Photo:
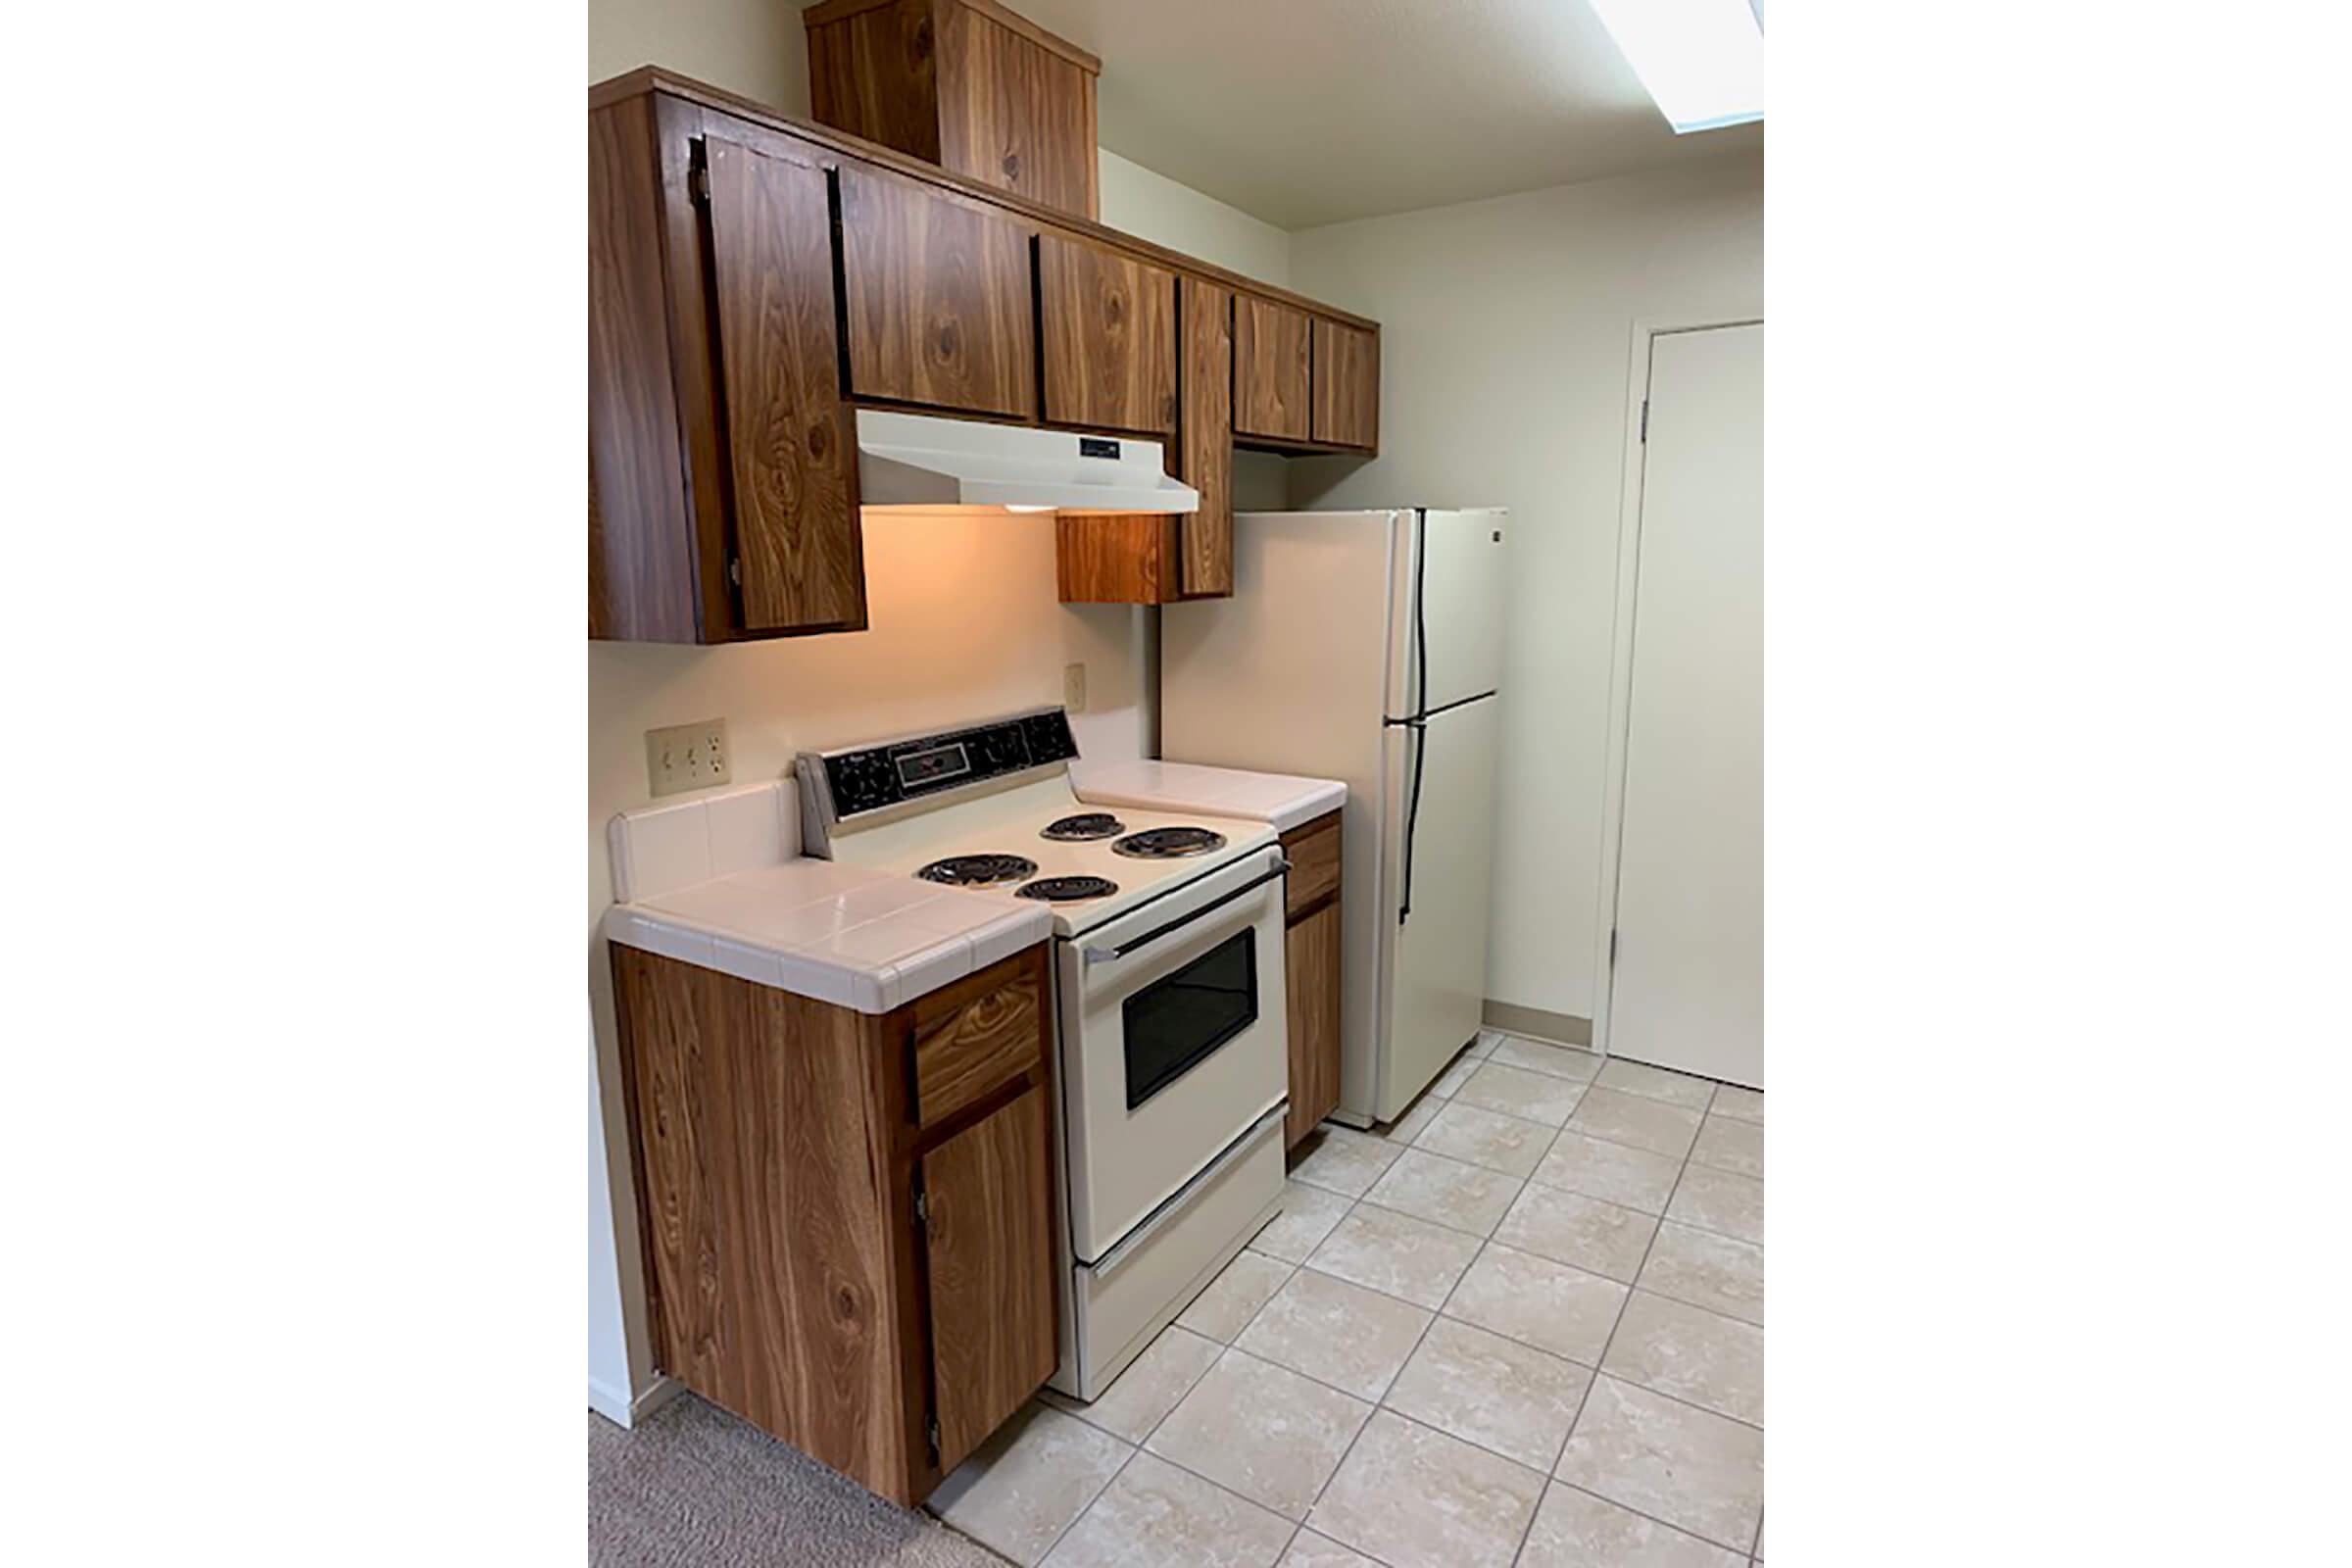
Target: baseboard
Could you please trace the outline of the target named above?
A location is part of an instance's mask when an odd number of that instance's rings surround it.
[[[1580,1047],[1590,1047],[1592,1039],[1592,1021],[1588,1018],[1486,999],[1482,1010],[1483,1021],[1487,1027],[1542,1041]]]
[[[684,1385],[665,1375],[659,1374],[643,1393],[629,1396],[608,1382],[592,1377],[588,1380],[588,1407],[625,1429],[668,1403],[684,1391]]]

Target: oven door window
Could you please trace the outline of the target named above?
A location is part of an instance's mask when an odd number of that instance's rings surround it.
[[[1241,932],[1124,1001],[1123,1011],[1127,1107],[1132,1110],[1147,1102],[1257,1020],[1259,1001],[1254,927]]]

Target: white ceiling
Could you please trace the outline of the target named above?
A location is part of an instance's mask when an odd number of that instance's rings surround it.
[[[1006,0],[1012,9],[1102,57],[1100,142],[1114,152],[1288,229],[1590,179],[1762,145],[1761,124],[1675,136],[1585,0]]]

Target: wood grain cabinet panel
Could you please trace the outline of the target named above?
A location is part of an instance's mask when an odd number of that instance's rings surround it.
[[[1371,332],[1320,318],[1314,320],[1312,438],[1318,442],[1363,449],[1376,449],[1378,429],[1378,336]]]
[[[1342,812],[1335,810],[1282,834],[1282,851],[1292,866],[1287,879],[1286,935],[1291,1106],[1286,1122],[1286,1143],[1295,1146],[1339,1104],[1341,1057],[1341,908]]]
[[[1097,60],[997,7],[944,0],[938,14],[939,159],[943,166],[997,187],[1089,219],[1098,217],[1097,123]]]
[[[1058,1353],[1046,948],[1041,944],[879,1018],[660,956],[613,944],[611,963],[658,1367],[699,1394],[899,1503],[911,1507],[1053,1373]],[[928,1064],[941,1113],[917,1118],[917,1079]]]
[[[1235,433],[1301,442],[1311,439],[1310,389],[1310,359],[1313,343],[1312,320],[1304,311],[1243,293],[1236,300],[1234,321],[1234,386],[1232,419]]]
[[[1039,312],[1043,343],[1045,419],[1054,423],[1171,436],[1177,425],[1176,275],[1129,257],[1050,233],[1038,237],[1037,255]]]
[[[922,1159],[939,1466],[950,1471],[1020,1406],[1054,1370],[1058,1354],[1054,1247],[1049,1104],[1043,1089],[1035,1089],[931,1151]]]
[[[850,390],[858,396],[958,411],[1029,418],[1036,415],[1029,228],[1003,212],[889,174],[844,166],[838,174]]]
[[[900,1232],[881,1164],[868,1156],[877,1127],[868,1021],[851,1011],[634,949],[612,947],[615,992],[633,1106],[639,1186],[661,1367],[699,1393],[847,1474],[890,1480],[907,1475],[900,1338],[909,1327],[900,1311],[891,1237]]]
[[[818,121],[927,161],[972,180],[1092,220],[1098,214],[1097,89],[1101,61],[993,0],[827,0],[803,12],[809,51],[812,113]]]
[[[1341,875],[1341,815],[1335,810],[1282,836],[1282,848],[1291,867],[1287,882],[1286,918],[1295,920],[1340,890]]]
[[[1189,275],[1182,280],[1179,298],[1179,326],[1184,345],[1179,394],[1178,475],[1200,493],[1200,509],[1180,517],[1182,595],[1191,598],[1225,595],[1233,592],[1233,291]]]
[[[1340,1007],[1341,906],[1335,900],[1286,929],[1286,950],[1291,1104],[1286,1121],[1286,1145],[1295,1146],[1338,1105],[1340,1093]]]
[[[946,1000],[933,1013],[928,996],[918,1004],[915,1022],[915,1099],[918,1124],[928,1128],[943,1123],[1024,1073],[1035,1070],[1047,1005],[1039,975],[1026,972],[972,996],[962,987],[933,994]]]
[[[751,630],[865,624],[862,544],[855,489],[856,461],[848,416],[840,398],[827,191],[824,175],[812,168],[761,155],[715,136],[707,141],[710,250],[744,625]]]

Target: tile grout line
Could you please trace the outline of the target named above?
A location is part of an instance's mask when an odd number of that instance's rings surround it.
[[[1539,1346],[1528,1346],[1525,1342],[1490,1329],[1481,1330],[1515,1345],[1519,1345],[1590,1372],[1586,1389],[1579,1400],[1577,1410],[1572,1416],[1562,1440],[1560,1453],[1555,1453],[1549,1467],[1529,1466],[1522,1460],[1426,1422],[1420,1421],[1388,1405],[1386,1401],[1397,1379],[1420,1351],[1436,1322],[1443,1318],[1477,1329],[1482,1327],[1465,1319],[1449,1318],[1446,1310],[1458,1291],[1461,1283],[1489,1248],[1502,1246],[1494,1240],[1492,1233],[1483,1236],[1467,1230],[1371,1200],[1368,1195],[1396,1163],[1405,1149],[1418,1149],[1418,1142],[1411,1142],[1399,1147],[1398,1151],[1366,1185],[1363,1193],[1351,1195],[1334,1190],[1311,1181],[1300,1181],[1302,1185],[1346,1200],[1346,1206],[1332,1225],[1309,1250],[1309,1258],[1348,1218],[1360,1206],[1369,1206],[1384,1212],[1399,1214],[1406,1218],[1417,1219],[1458,1235],[1470,1236],[1479,1241],[1479,1246],[1460,1274],[1456,1276],[1440,1304],[1433,1308],[1331,1272],[1325,1269],[1314,1269],[1320,1275],[1428,1313],[1428,1317],[1412,1346],[1406,1352],[1396,1373],[1391,1376],[1378,1397],[1367,1401],[1352,1391],[1339,1388],[1309,1374],[1248,1350],[1241,1350],[1242,1354],[1252,1359],[1266,1360],[1268,1364],[1279,1367],[1317,1386],[1369,1406],[1366,1416],[1343,1450],[1332,1472],[1307,1504],[1299,1519],[1296,1521],[1286,1521],[1292,1525],[1290,1534],[1276,1555],[1276,1562],[1287,1554],[1308,1528],[1308,1520],[1342,1471],[1375,1416],[1384,1411],[1408,1424],[1460,1443],[1477,1451],[1537,1475],[1540,1481],[1535,1508],[1531,1510],[1528,1526],[1521,1533],[1519,1544],[1513,1554],[1514,1564],[1523,1555],[1526,1544],[1530,1538],[1535,1517],[1540,1512],[1544,1495],[1550,1486],[1557,1484],[1599,1497],[1600,1494],[1559,1480],[1552,1472],[1581,1420],[1589,1401],[1592,1387],[1602,1375],[1600,1366],[1596,1363],[1591,1366]],[[1303,1259],[1296,1261],[1278,1257],[1270,1253],[1258,1252],[1259,1256],[1284,1266],[1286,1271],[1277,1286],[1245,1320],[1236,1331],[1231,1341],[1215,1342],[1211,1336],[1199,1335],[1220,1345],[1218,1352],[1201,1374],[1182,1390],[1166,1411],[1157,1418],[1139,1440],[1129,1446],[1129,1451],[1118,1467],[1075,1517],[1057,1533],[1038,1560],[1043,1563],[1081,1521],[1098,1506],[1140,1453],[1151,1452],[1154,1458],[1219,1493],[1278,1518],[1284,1517],[1280,1512],[1252,1498],[1247,1497],[1220,1483],[1191,1470],[1167,1455],[1149,1449],[1147,1446],[1174,1412],[1228,1353],[1240,1349],[1239,1341],[1263,1314],[1275,1298],[1288,1289],[1299,1274],[1310,1267],[1309,1261]],[[1466,1160],[1432,1150],[1419,1151],[1437,1158],[1447,1159],[1470,1168],[1489,1171],[1516,1180],[1519,1185],[1511,1194],[1510,1203],[1515,1204],[1530,1186],[1541,1186],[1549,1191],[1564,1191],[1593,1201],[1610,1202],[1614,1206],[1638,1213],[1645,1212],[1630,1205],[1613,1203],[1611,1200],[1601,1199],[1593,1195],[1577,1193],[1572,1189],[1554,1188],[1552,1184],[1535,1182],[1532,1172],[1526,1176]],[[1655,1220],[1641,1263],[1636,1267],[1636,1282],[1609,1281],[1624,1286],[1626,1295],[1612,1323],[1609,1335],[1603,1346],[1599,1359],[1604,1361],[1626,1309],[1630,1306],[1633,1291],[1637,1288],[1641,1272],[1645,1268],[1658,1234],[1667,1220],[1665,1214],[1649,1216]],[[1661,1398],[1728,1420],[1738,1421],[1738,1419],[1663,1393],[1637,1382],[1636,1386],[1640,1387]],[[1692,1161],[1690,1152],[1687,1148],[1678,1170],[1675,1183],[1668,1196],[1667,1202],[1669,1206]],[[1636,1509],[1625,1509],[1665,1528],[1676,1530],[1694,1539],[1703,1541],[1707,1539],[1667,1521],[1653,1518]],[[1689,1226],[1683,1221],[1674,1221],[1694,1230],[1750,1246],[1760,1246],[1742,1238],[1729,1237],[1699,1226]],[[1514,1117],[1514,1119],[1528,1122],[1532,1125],[1546,1127],[1553,1135],[1552,1142],[1556,1144],[1559,1135],[1567,1130],[1565,1124],[1555,1127],[1524,1117]],[[1635,1149],[1640,1152],[1655,1153],[1655,1151],[1640,1151],[1638,1146],[1618,1144],[1615,1140],[1603,1139],[1580,1129],[1580,1135],[1618,1147]],[[1124,1441],[1119,1434],[1086,1421],[1092,1429],[1111,1438],[1115,1441]],[[1709,1106],[1701,1110],[1702,1124],[1712,1105],[1714,1095],[1710,1092]],[[1689,1302],[1681,1302],[1696,1310],[1712,1312],[1712,1309]],[[1354,1129],[1346,1129],[1360,1135],[1379,1139],[1380,1135],[1367,1133]],[[1601,1497],[1602,1500],[1618,1507],[1627,1507],[1612,1498]],[[1084,1417],[1075,1411],[1060,1411],[1082,1421]],[[1742,1321],[1722,1313],[1711,1313],[1731,1321]],[[1286,1172],[1286,1180],[1298,1180],[1294,1173]],[[1581,1088],[1588,1090],[1595,1085],[1588,1080]],[[1668,1299],[1678,1299],[1659,1292],[1651,1292]],[[1171,1319],[1167,1327],[1180,1327],[1175,1319]],[[1200,1335],[1200,1330],[1187,1328],[1186,1332]],[[1246,1243],[1243,1250],[1257,1250]],[[1547,1155],[1552,1144],[1546,1144],[1544,1153]],[[1719,1167],[1701,1165],[1701,1169],[1718,1169]],[[1511,1115],[1506,1111],[1494,1111],[1494,1114]],[[1578,1268],[1576,1264],[1560,1264],[1565,1267]],[[1594,1277],[1605,1279],[1610,1277],[1594,1273]],[[1478,1109],[1493,1109],[1491,1107],[1472,1105]],[[1580,1272],[1591,1273],[1594,1271],[1580,1268]],[[1505,1250],[1525,1250],[1505,1247]],[[1542,1257],[1542,1253],[1532,1253],[1528,1255]],[[1542,1163],[1543,1155],[1539,1155],[1538,1166]],[[1505,1206],[1505,1218],[1509,1211],[1509,1205]],[[1735,1175],[1744,1174],[1740,1172],[1726,1172]],[[1751,1543],[1750,1562],[1753,1563]],[[1693,1132],[1693,1146],[1697,1136]],[[1363,1548],[1350,1546],[1358,1551]],[[1580,1091],[1579,1103],[1583,1100]],[[1537,1069],[1522,1069],[1533,1072]],[[1232,1266],[1229,1259],[1226,1267]]]
[[[1632,1302],[1632,1287],[1628,1287],[1626,1296],[1620,1304],[1595,1364],[1593,1376],[1579,1401],[1577,1410],[1571,1421],[1559,1455],[1555,1456],[1547,1481],[1556,1480],[1558,1466],[1564,1459],[1567,1446],[1571,1444],[1589,1406],[1591,1396],[1602,1377],[1606,1358],[1625,1314]],[[1653,1228],[1642,1260],[1635,1270],[1637,1280],[1646,1265],[1657,1235],[1664,1222],[1661,1215],[1659,1227]],[[1689,1168],[1689,1155],[1687,1150],[1673,1187],[1668,1194],[1667,1202],[1670,1209],[1674,1195],[1679,1192],[1682,1180]],[[1528,1536],[1523,1536],[1518,1549],[1511,1560],[1515,1568],[1524,1552]],[[1713,1096],[1710,1091],[1709,1102],[1711,1106]],[[1529,1536],[1533,1536],[1531,1519]]]

